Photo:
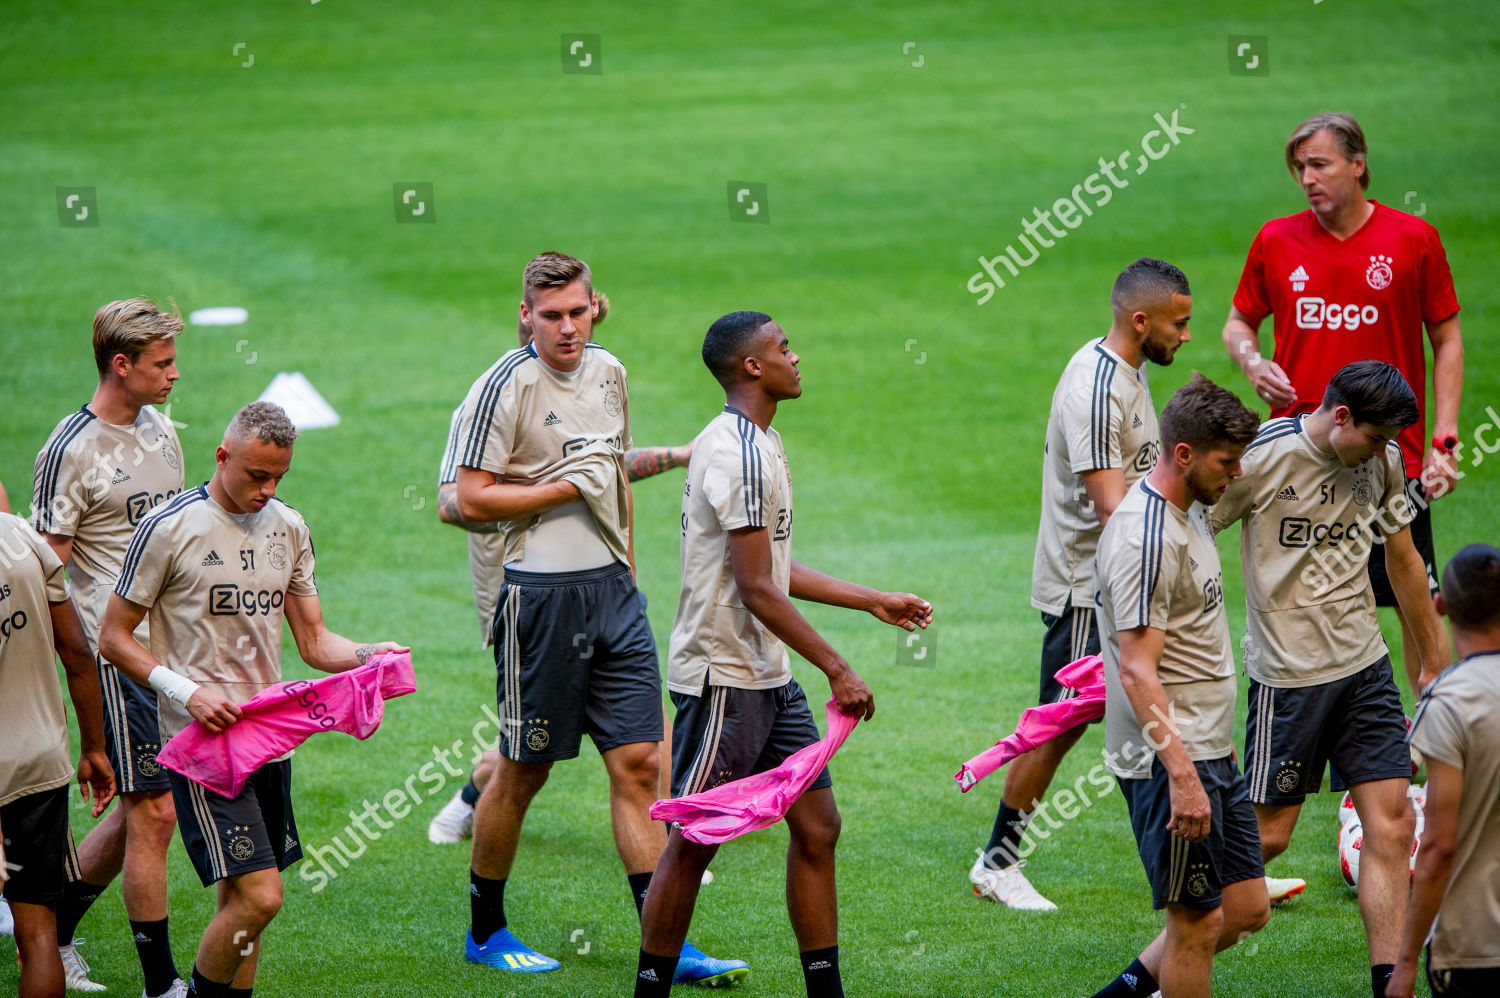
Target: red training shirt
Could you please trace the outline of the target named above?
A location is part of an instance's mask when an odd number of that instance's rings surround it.
[[[1343,241],[1327,232],[1311,210],[1267,222],[1253,240],[1232,304],[1256,327],[1268,315],[1273,316],[1274,360],[1286,373],[1298,397],[1290,406],[1272,408],[1272,418],[1316,410],[1333,375],[1347,363],[1374,358],[1396,365],[1415,392],[1422,418],[1398,436],[1409,477],[1419,477],[1426,443],[1426,370],[1423,325],[1446,321],[1459,311],[1448,262],[1436,228],[1421,219],[1371,200],[1374,212],[1362,227]]]

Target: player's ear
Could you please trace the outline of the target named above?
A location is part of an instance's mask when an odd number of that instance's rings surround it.
[[[744,358],[742,362],[743,369],[751,380],[758,379],[762,373],[762,366],[759,358],[753,355],[749,355]]]
[[[1437,615],[1441,617],[1446,615],[1446,608],[1444,598],[1440,591],[1434,598],[1434,605]]]

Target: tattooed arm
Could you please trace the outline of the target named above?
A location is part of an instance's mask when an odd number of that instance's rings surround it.
[[[456,526],[473,533],[499,533],[499,522],[487,521],[472,521],[464,518],[458,510],[457,487],[456,481],[440,484],[437,497],[437,512],[441,522]]]
[[[626,453],[624,459],[628,479],[633,482],[656,475],[671,468],[687,466],[691,455],[692,443],[674,447],[659,447],[633,448]]]

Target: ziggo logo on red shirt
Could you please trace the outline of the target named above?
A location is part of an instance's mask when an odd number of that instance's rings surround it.
[[[1373,305],[1342,305],[1326,301],[1320,297],[1303,296],[1296,300],[1297,327],[1303,329],[1356,330],[1361,327],[1375,324],[1379,319],[1378,309]]]

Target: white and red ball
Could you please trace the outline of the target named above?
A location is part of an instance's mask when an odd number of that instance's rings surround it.
[[[1338,842],[1338,860],[1340,872],[1347,885],[1357,890],[1359,874],[1359,860],[1364,838],[1362,824],[1357,813],[1353,812],[1351,799],[1347,793],[1344,802],[1350,805],[1347,816],[1342,803],[1340,808],[1341,826]],[[1408,791],[1408,797],[1412,804],[1416,820],[1414,836],[1408,868],[1414,873],[1416,859],[1425,825],[1426,787],[1413,785]]]

